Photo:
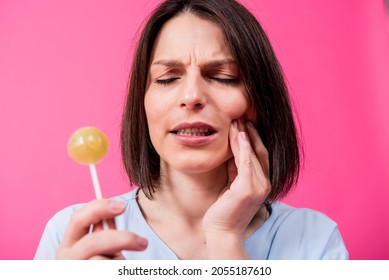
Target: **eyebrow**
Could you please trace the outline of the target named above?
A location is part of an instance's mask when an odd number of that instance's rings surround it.
[[[228,59],[224,59],[208,61],[207,62],[202,64],[203,65],[209,67],[216,67],[228,64],[237,64],[235,60],[231,58],[232,59],[230,59],[226,58]],[[177,60],[159,60],[154,62],[153,61],[152,65],[161,65],[171,67],[177,67],[182,66],[185,64]]]

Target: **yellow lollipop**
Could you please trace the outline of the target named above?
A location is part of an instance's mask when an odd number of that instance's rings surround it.
[[[107,138],[103,132],[98,129],[94,127],[86,126],[88,127],[83,127],[75,131],[69,139],[67,147],[69,156],[74,159],[78,163],[87,165],[97,163],[103,159],[108,149],[108,142]]]
[[[95,164],[102,160],[106,154],[108,149],[108,142],[107,138],[103,132],[98,129],[94,127],[87,126],[76,130],[71,136],[68,142],[67,148],[69,156],[77,162],[84,165],[89,165],[91,175],[95,193],[97,199],[101,199],[102,195],[100,185],[98,178],[96,169]],[[108,230],[108,225],[106,220],[103,220],[103,228]]]

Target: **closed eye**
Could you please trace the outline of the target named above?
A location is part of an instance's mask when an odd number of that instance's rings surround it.
[[[161,85],[166,85],[170,84],[179,79],[178,77],[172,77],[170,78],[158,79],[154,82]]]
[[[230,85],[234,85],[238,84],[240,80],[236,78],[221,78],[214,77],[210,78],[210,79],[215,81],[221,84]]]

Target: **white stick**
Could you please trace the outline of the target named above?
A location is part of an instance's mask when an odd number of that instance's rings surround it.
[[[98,199],[102,199],[102,195],[100,185],[97,174],[97,171],[95,165],[92,163],[93,164],[89,164],[90,170],[91,175],[94,188],[96,198]]]
[[[101,199],[103,198],[102,195],[100,185],[97,174],[97,170],[96,169],[95,164],[91,163],[93,164],[89,164],[89,167],[91,175],[95,193],[95,195],[97,199]],[[104,231],[105,230],[110,229],[106,220],[103,220],[102,222],[103,226]]]

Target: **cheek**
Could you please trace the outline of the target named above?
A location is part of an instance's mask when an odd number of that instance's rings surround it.
[[[223,108],[222,108],[226,113],[231,120],[242,118],[244,119],[242,120],[249,120],[254,122],[256,118],[255,115],[255,111],[243,95],[244,94],[240,94],[237,98],[234,98],[229,100],[225,100]]]
[[[164,137],[169,127],[168,125],[172,110],[173,102],[172,98],[162,98],[159,92],[153,91],[146,92],[144,103],[145,110],[150,139],[152,144],[159,154],[164,146]]]
[[[173,109],[176,104],[176,98],[173,93],[169,94],[165,94],[160,90],[156,89],[152,87],[146,92],[144,99],[144,105],[147,118],[151,120],[159,120],[166,115]]]
[[[156,94],[153,92],[146,92],[145,98],[144,101],[144,105],[147,119],[149,126],[151,125],[155,125],[161,118],[161,117],[166,115],[167,102],[161,98]]]
[[[149,93],[146,92],[146,94],[144,100],[144,109],[145,107],[146,116],[148,121],[153,118],[153,113],[156,106],[155,107],[155,102],[153,98],[151,98]]]

